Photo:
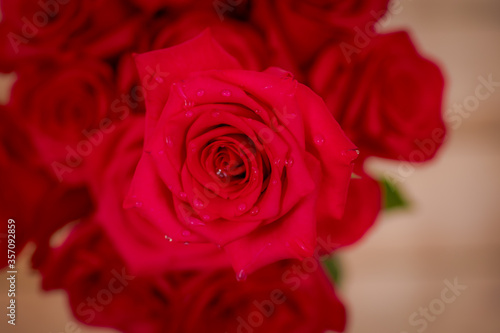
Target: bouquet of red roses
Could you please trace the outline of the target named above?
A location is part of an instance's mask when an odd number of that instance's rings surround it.
[[[358,241],[373,224],[382,206],[381,184],[366,172],[363,164],[370,156],[421,163],[433,157],[445,137],[441,111],[443,78],[438,67],[418,53],[406,32],[378,33],[376,22],[387,12],[387,0],[332,1],[300,0],[40,0],[1,1],[0,71],[17,75],[7,104],[1,107],[1,136],[2,220],[15,221],[17,252],[28,242],[34,242],[33,267],[41,272],[44,290],[65,289],[75,318],[86,324],[114,328],[124,332],[305,332],[344,331],[347,314],[324,267],[336,250]],[[60,245],[53,244],[58,230],[70,230]]]

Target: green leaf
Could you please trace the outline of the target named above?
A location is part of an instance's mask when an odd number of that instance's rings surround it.
[[[385,178],[383,178],[378,182],[381,184],[383,197],[384,210],[390,210],[400,208],[404,208],[410,205],[398,187],[392,182]]]
[[[333,281],[335,285],[339,285],[341,281],[341,265],[340,261],[338,257],[334,255],[332,255],[322,262],[324,267],[326,271]]]

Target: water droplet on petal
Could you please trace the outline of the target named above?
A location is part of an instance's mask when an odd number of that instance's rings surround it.
[[[258,206],[254,206],[250,212],[251,215],[257,215],[259,212],[260,211]]]
[[[211,113],[212,117],[216,118],[220,116],[220,112],[219,111],[215,111]]]
[[[191,243],[187,242],[184,242],[184,245],[189,245]]]
[[[292,167],[294,163],[294,160],[291,156],[289,159],[285,161],[285,163],[288,167]]]
[[[244,212],[245,211],[247,207],[245,203],[240,203],[242,204],[238,205],[238,209],[240,212]]]
[[[257,109],[255,111],[256,114],[260,114],[261,112],[261,110]]]
[[[325,139],[324,139],[323,135],[316,135],[314,138],[314,142],[315,144],[320,146],[324,144]]]
[[[216,174],[219,178],[223,180],[227,179],[228,175],[225,170],[221,169],[218,169],[216,173]]]
[[[139,208],[143,206],[143,202],[139,201],[136,201],[135,204],[135,206]]]
[[[281,159],[277,157],[277,158],[274,159],[274,164],[277,166],[279,166],[281,162]]]
[[[244,270],[240,270],[236,276],[237,281],[243,282],[244,281],[247,279],[247,275],[245,271]]]
[[[230,97],[232,95],[231,91],[230,91],[226,89],[225,89],[221,91],[221,95],[225,97]]]
[[[180,192],[179,195],[182,199],[186,199],[187,197],[187,193],[184,192]]]
[[[173,239],[166,235],[165,234],[165,239],[170,242],[174,241],[173,240]]]
[[[167,136],[165,140],[165,141],[167,145],[167,146],[172,147],[173,145],[173,141],[171,137],[169,136]]]
[[[194,102],[187,100],[185,100],[184,103],[184,108],[186,109],[190,108],[194,106]]]
[[[193,116],[193,112],[190,110],[189,110],[185,112],[185,116],[189,118]]]
[[[196,218],[192,217],[190,218],[188,218],[188,223],[193,226],[205,226],[207,225],[200,220]]]
[[[195,198],[193,201],[193,204],[195,208],[200,209],[204,208],[204,204],[199,198]]]
[[[203,89],[199,89],[196,93],[197,96],[200,97],[204,95],[205,91]]]
[[[164,79],[162,77],[158,76],[156,76],[155,78],[155,82],[156,81],[159,83],[163,83],[164,81]]]
[[[356,149],[349,149],[351,150],[346,150],[341,152],[341,155],[347,163],[352,163],[358,156],[360,152]]]
[[[182,231],[182,236],[187,237],[189,237],[191,235],[190,231],[186,230]]]
[[[273,184],[271,185],[277,185],[278,184],[278,180],[274,179],[273,179],[271,183]]]
[[[210,220],[210,216],[208,215],[203,215],[202,218],[204,221],[209,221]]]

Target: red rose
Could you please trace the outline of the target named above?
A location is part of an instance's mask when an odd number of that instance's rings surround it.
[[[441,113],[442,96],[444,82],[440,69],[432,62],[421,56],[416,50],[407,33],[403,31],[375,37],[366,48],[361,50],[359,55],[354,56],[350,63],[343,55],[338,45],[333,46],[320,55],[310,75],[311,86],[324,98],[327,105],[350,139],[358,145],[364,156],[376,156],[394,159],[402,159],[422,162],[433,157],[444,139],[445,129]]]
[[[213,38],[229,53],[236,58],[245,69],[254,70],[263,70],[269,66],[268,60],[269,56],[264,41],[263,35],[254,27],[248,23],[229,18],[221,21],[213,10],[197,11],[188,12],[178,18],[173,20],[167,16],[162,16],[155,21],[157,27],[151,31],[152,36],[150,44],[141,48],[147,50],[155,50],[170,47],[181,43],[191,39],[197,36],[207,28],[210,28]]]
[[[114,96],[114,74],[112,68],[104,62],[88,60],[69,60],[56,63],[48,63],[43,66],[26,66],[18,74],[18,78],[13,87],[9,105],[14,117],[21,121],[29,131],[38,151],[55,176],[61,181],[81,181],[86,177],[84,170],[93,151],[102,141],[107,132],[113,127],[112,119],[122,115],[118,113],[111,115],[110,110]]]
[[[133,43],[135,31],[140,22],[138,17],[134,16],[133,8],[124,1],[116,0],[79,0],[23,0],[11,1],[3,0],[0,5],[3,19],[0,23],[0,64],[0,71],[7,71],[18,70],[28,62],[37,59],[47,60],[57,56],[62,52],[73,52],[102,57],[113,57],[127,48]]]
[[[338,332],[343,332],[346,324],[346,315],[345,308],[336,296],[330,281],[320,267],[316,269],[305,273],[298,261],[284,261],[279,263],[275,263],[257,271],[244,282],[236,282],[232,273],[226,270],[211,272],[202,272],[183,283],[181,291],[184,295],[183,313],[187,315],[174,332],[190,333],[201,332],[255,332],[321,333],[331,330]]]
[[[344,331],[346,316],[344,307],[335,294],[334,289],[316,261],[305,266],[295,261],[286,261],[274,264],[256,272],[246,282],[237,282],[231,270],[214,270],[169,272],[143,276],[138,276],[131,274],[101,229],[90,221],[85,221],[74,229],[60,247],[52,249],[50,260],[41,268],[42,284],[45,290],[62,289],[67,292],[71,309],[78,320],[88,325],[110,327],[125,332],[149,333],[170,332],[186,333],[211,331],[224,332],[265,332],[322,333],[326,330]]]
[[[30,240],[40,247],[35,254],[35,262],[39,263],[45,259],[45,253],[43,249],[48,243],[52,234],[67,223],[91,213],[92,205],[88,191],[82,187],[70,187],[60,184],[41,162],[29,138],[20,126],[9,115],[2,107],[0,111],[0,181],[2,188],[0,195],[0,217],[2,221],[0,233],[5,236],[1,238],[2,251],[7,253],[8,237],[8,229],[16,230],[14,238],[10,237],[15,241],[15,253],[19,254],[24,246]],[[12,218],[14,222],[6,223]],[[4,260],[2,266],[8,263]]]
[[[218,244],[227,252],[240,278],[264,265],[281,259],[310,256],[314,250],[317,224],[341,217],[352,169],[351,161],[357,157],[354,145],[347,139],[321,99],[304,86],[296,82],[288,73],[273,67],[263,72],[246,71],[206,33],[195,39],[172,48],[139,55],[136,59],[141,77],[150,77],[146,67],[159,68],[158,88],[147,92],[146,134],[145,151],[136,169],[130,192],[125,203],[175,242],[205,243]]]
[[[344,0],[273,0],[254,0],[252,10],[252,20],[265,31],[271,48],[277,52],[287,54],[295,59],[301,65],[307,65],[318,51],[333,41],[341,40],[355,34],[354,28],[359,26],[362,30],[368,22],[375,21],[385,14],[388,0],[356,0],[352,1]],[[283,66],[279,62],[277,66]]]
[[[42,277],[42,287],[46,290],[63,289],[68,293],[69,304],[74,316],[80,321],[88,325],[114,328],[123,332],[146,333],[166,332],[173,325],[171,321],[179,316],[178,307],[174,298],[177,286],[161,275],[151,276],[136,276],[131,273],[113,247],[106,235],[99,226],[88,221],[84,221],[75,228],[61,246],[52,249],[50,259],[40,270]],[[178,273],[172,276],[184,280],[185,273]]]
[[[94,220],[103,226],[109,237],[133,273],[138,272],[158,273],[170,269],[184,269],[229,266],[225,253],[212,244],[185,244],[191,237],[182,242],[171,242],[162,229],[133,210],[124,210],[122,205],[138,162],[141,156],[144,136],[144,117],[131,116],[117,125],[116,129],[104,144],[99,147],[94,156],[92,188],[95,197],[99,203],[98,211]],[[153,191],[161,184],[144,183]]]

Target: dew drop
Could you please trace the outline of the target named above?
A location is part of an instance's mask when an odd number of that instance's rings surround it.
[[[351,150],[346,150],[341,152],[341,156],[343,157],[346,162],[350,163],[354,161],[358,156],[360,152],[356,149],[349,149]]]
[[[288,167],[292,167],[294,163],[294,160],[291,156],[289,159],[285,161],[285,163]]]
[[[188,220],[189,222],[188,223],[193,226],[204,226],[207,225],[200,220],[196,218],[192,217]]]
[[[169,136],[167,136],[165,140],[165,141],[167,145],[167,146],[172,147],[173,145],[173,141],[171,137]]]
[[[182,231],[182,236],[187,237],[189,237],[191,235],[190,231],[186,230]]]
[[[246,280],[247,279],[247,275],[245,271],[244,270],[240,270],[237,274],[236,277],[237,281],[242,282]]]
[[[174,240],[167,235],[165,235],[165,240],[170,241],[168,242],[172,242]]]
[[[240,203],[242,204],[238,205],[238,210],[241,212],[245,211],[247,206],[246,205],[245,203]]]
[[[273,179],[271,183],[273,184],[271,185],[277,185],[278,184],[278,180],[274,179]]]
[[[186,109],[190,108],[194,106],[194,102],[188,100],[184,100],[184,108]]]
[[[205,91],[203,89],[199,89],[196,93],[196,94],[198,97],[202,97],[204,95]]]
[[[230,91],[226,89],[225,89],[221,91],[221,95],[225,97],[230,97],[232,95],[231,91]]]
[[[324,135],[316,135],[314,138],[314,143],[319,146],[323,145],[325,140],[323,136]]]
[[[190,110],[189,110],[185,112],[185,116],[189,118],[193,116],[193,112]]]
[[[216,173],[217,176],[222,180],[223,180],[227,179],[228,175],[225,170],[221,169],[218,169]]]
[[[184,242],[184,245],[189,245],[191,243],[187,242]]]
[[[155,78],[155,82],[156,81],[159,83],[163,83],[164,81],[164,79],[162,77],[158,76],[156,76]]]
[[[209,221],[210,220],[210,216],[208,215],[203,215],[202,218],[204,221]]]
[[[258,214],[259,212],[260,211],[258,206],[254,206],[250,212],[252,216],[253,214],[254,216]]]
[[[204,204],[199,198],[195,198],[193,201],[193,204],[195,208],[200,209],[204,208]]]
[[[211,113],[212,117],[216,118],[220,116],[220,112],[219,111],[215,111]]]
[[[256,114],[260,114],[261,112],[261,110],[257,109],[255,111]]]
[[[139,201],[136,201],[135,204],[135,206],[139,208],[143,206],[143,202]]]
[[[277,166],[279,166],[281,162],[281,159],[277,157],[277,158],[274,159],[274,164]]]
[[[186,199],[187,197],[187,193],[184,192],[180,192],[179,195],[182,199]]]

